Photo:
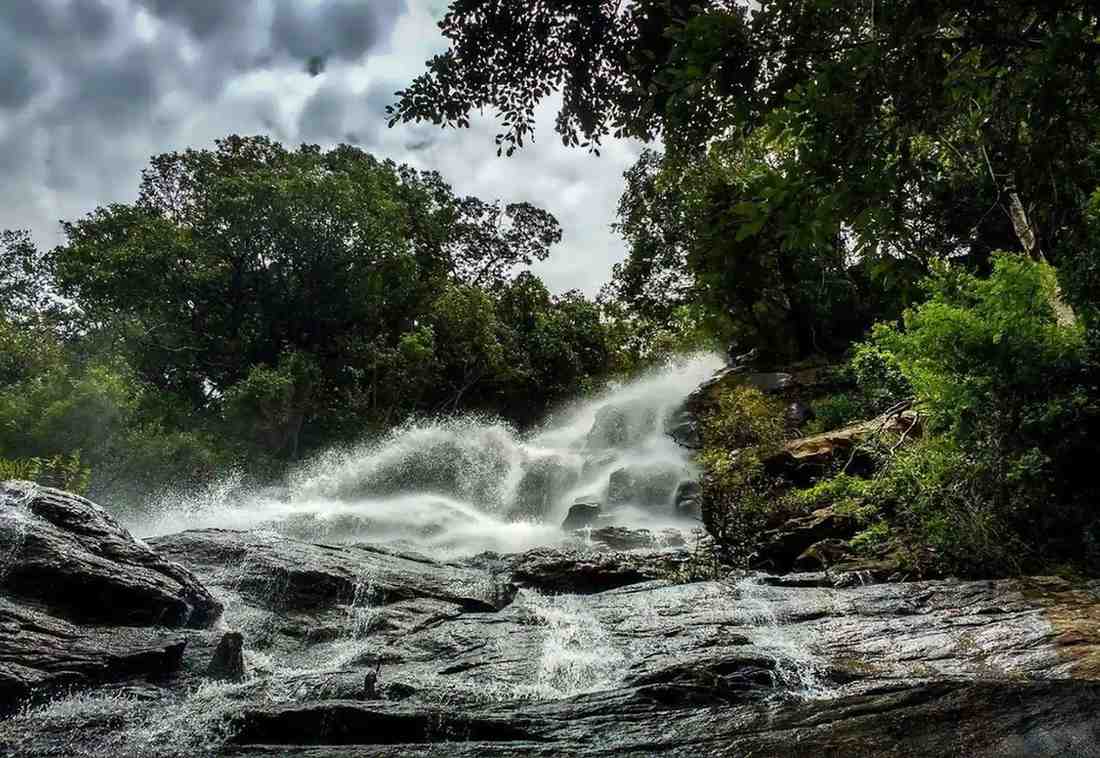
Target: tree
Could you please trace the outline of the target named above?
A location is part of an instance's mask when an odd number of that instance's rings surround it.
[[[28,232],[21,230],[0,230],[0,317],[10,323],[27,324],[37,320],[56,307],[50,296],[49,277],[42,255],[33,242]]]
[[[986,271],[993,250],[1017,248],[1061,266],[1077,250],[1088,196],[1100,185],[1096,139],[1100,131],[1100,10],[1084,0],[1029,1],[977,4],[953,0],[766,2],[750,13],[734,2],[644,0],[623,11],[615,2],[526,3],[459,0],[440,24],[452,46],[402,93],[392,111],[392,121],[427,120],[446,126],[466,126],[471,108],[489,108],[501,118],[497,143],[510,152],[530,137],[534,105],[558,90],[564,99],[555,128],[566,143],[595,146],[607,135],[662,139],[667,149],[660,186],[679,193],[682,178],[709,164],[709,175],[726,174],[702,206],[732,246],[712,245],[694,262],[682,247],[698,240],[699,226],[669,237],[684,224],[665,210],[640,223],[637,186],[629,190],[621,224],[634,252],[620,273],[621,289],[636,297],[671,280],[716,292],[716,309],[744,299],[721,291],[732,267],[779,271],[784,298],[792,300],[791,281],[818,270],[844,289],[849,260],[864,260],[892,270],[897,260],[920,272],[935,258],[964,256]],[[818,306],[785,304],[782,297],[768,306],[796,322]],[[652,176],[654,158],[645,156],[637,171]]]
[[[174,432],[203,430],[221,438],[220,448],[267,475],[286,462],[332,442],[382,430],[410,415],[485,411],[528,423],[551,401],[606,374],[607,341],[595,305],[577,296],[557,301],[525,267],[546,257],[562,235],[555,217],[534,205],[456,196],[440,175],[379,160],[353,147],[288,149],[263,137],[218,140],[213,150],[192,150],[156,156],[143,174],[137,202],[100,207],[83,219],[64,224],[67,242],[47,254],[49,284],[72,303],[72,361],[106,354],[133,373],[140,406],[129,418],[148,429],[148,441],[164,440]],[[535,329],[515,328],[514,293],[524,289],[542,289]]]

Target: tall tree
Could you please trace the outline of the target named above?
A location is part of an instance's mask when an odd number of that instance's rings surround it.
[[[644,291],[644,273],[654,289],[669,270],[657,264],[683,259],[692,286],[712,287],[731,268],[749,265],[748,244],[773,261],[750,264],[758,269],[778,266],[790,301],[791,281],[819,271],[843,285],[845,262],[852,255],[885,262],[908,260],[921,267],[935,257],[965,255],[982,267],[995,249],[1020,249],[1060,265],[1083,252],[1082,222],[1087,199],[1100,184],[1100,9],[1088,0],[1022,1],[977,4],[960,0],[824,0],[771,0],[750,11],[737,2],[642,0],[625,9],[617,2],[594,0],[576,2],[457,0],[440,24],[452,47],[429,62],[427,71],[398,96],[392,120],[428,120],[446,126],[464,126],[471,109],[487,108],[500,118],[499,146],[510,152],[531,136],[534,106],[557,90],[563,97],[556,128],[565,143],[596,147],[604,136],[660,137],[668,150],[664,168],[675,176],[698,170],[699,160],[710,160],[709,203],[696,201],[732,245],[712,247],[694,261],[681,249],[685,236],[638,235],[635,191],[622,224],[636,252],[620,276],[634,294]],[[799,306],[780,305],[797,322]]]

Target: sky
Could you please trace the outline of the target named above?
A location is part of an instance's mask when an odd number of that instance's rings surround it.
[[[288,145],[352,143],[376,155],[443,173],[459,194],[472,194],[487,200],[528,201],[553,212],[563,226],[563,241],[536,270],[554,292],[577,288],[593,295],[609,275],[611,266],[625,255],[625,245],[610,229],[626,169],[636,160],[642,146],[630,141],[606,142],[599,157],[562,146],[553,129],[553,102],[539,112],[535,143],[510,158],[496,158],[491,113],[475,119],[469,130],[447,130],[412,124],[387,128],[384,109],[444,43],[435,23],[446,7],[446,0],[0,0],[0,229],[29,229],[41,247],[50,247],[62,241],[59,219],[75,219],[106,203],[133,201],[142,169],[154,154],[191,147],[206,147],[227,134],[265,134]]]

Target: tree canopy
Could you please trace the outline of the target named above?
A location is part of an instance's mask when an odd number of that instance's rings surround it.
[[[156,155],[143,173],[136,201],[99,207],[82,219],[63,223],[66,243],[41,254],[24,232],[4,232],[5,266],[0,286],[0,456],[76,454],[94,466],[93,488],[103,485],[118,462],[151,473],[154,459],[175,460],[163,478],[179,477],[181,468],[205,473],[243,459],[251,469],[271,470],[314,449],[383,430],[411,415],[483,411],[525,425],[540,417],[549,406],[601,381],[612,368],[610,334],[597,305],[575,292],[554,296],[527,268],[547,256],[562,234],[556,218],[534,205],[458,196],[438,173],[416,171],[347,146],[286,148],[266,138],[230,136],[210,148]]]
[[[628,5],[597,0],[564,3],[466,0],[453,3],[440,26],[452,45],[398,96],[391,119],[463,126],[474,109],[487,108],[499,118],[498,144],[510,152],[532,136],[534,106],[557,90],[563,98],[555,128],[566,144],[596,146],[608,135],[663,140],[665,155],[647,154],[631,172],[619,217],[632,254],[618,273],[616,291],[642,308],[656,305],[647,292],[669,291],[677,298],[710,300],[712,311],[742,324],[742,333],[788,332],[786,352],[804,352],[827,340],[806,328],[810,321],[875,310],[887,294],[903,298],[932,259],[964,256],[985,267],[993,250],[1018,248],[1061,264],[1080,255],[1086,200],[1098,186],[1100,119],[1100,13],[1092,3],[1077,1],[996,3],[826,0],[822,2],[772,1],[751,10],[735,2],[646,0]]]

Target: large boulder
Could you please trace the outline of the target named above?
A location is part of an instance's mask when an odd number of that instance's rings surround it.
[[[647,509],[662,511],[669,516],[674,514],[674,498],[678,485],[687,478],[688,473],[683,466],[672,464],[635,464],[618,469],[611,474],[608,481],[607,504],[611,508],[629,505]]]
[[[220,617],[222,606],[188,569],[161,556],[144,543],[136,539],[100,507],[81,497],[26,482],[0,483],[0,712],[12,709],[20,700],[62,689],[135,679],[162,679],[178,672],[189,637],[184,630],[207,627]]]
[[[565,519],[562,524],[563,531],[572,531],[585,528],[590,527],[598,521],[601,510],[601,505],[597,502],[577,502],[572,505]]]
[[[21,601],[32,602],[54,616],[78,622],[117,625],[157,625],[167,627],[205,628],[213,623],[222,612],[222,606],[189,570],[157,553],[147,544],[138,540],[96,504],[78,496],[27,482],[7,482],[0,484],[0,587],[6,595]]]
[[[649,403],[638,401],[603,406],[596,414],[593,425],[587,437],[586,448],[590,451],[627,448],[637,444],[656,432],[659,420],[657,410]]]
[[[550,514],[558,503],[579,481],[580,473],[578,465],[560,456],[547,456],[532,459],[524,463],[522,477],[517,487],[515,499],[510,509],[513,514],[539,519]]]

